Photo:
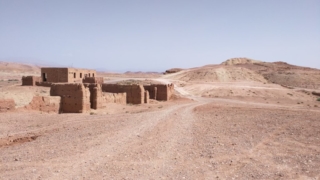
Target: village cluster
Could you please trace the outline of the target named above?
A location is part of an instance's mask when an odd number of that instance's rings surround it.
[[[41,76],[26,76],[22,77],[22,86],[41,86],[50,87],[50,96],[35,96],[29,106],[30,109],[38,109],[45,112],[70,113],[84,113],[90,111],[90,109],[99,109],[103,108],[103,104],[108,102],[126,104],[142,104],[149,103],[150,99],[161,101],[167,101],[171,98],[174,91],[174,87],[173,84],[151,84],[147,85],[131,84],[127,85],[117,84],[105,84],[103,77],[97,77],[95,70],[68,68],[41,68]]]

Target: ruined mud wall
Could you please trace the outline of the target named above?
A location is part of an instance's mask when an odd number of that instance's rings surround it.
[[[89,89],[90,93],[90,100],[91,108],[94,109],[99,109],[103,107],[104,100],[102,96],[102,91],[101,86],[100,84],[90,83],[84,83],[84,86]]]
[[[53,83],[47,82],[36,82],[36,86],[50,87],[51,87]]]
[[[144,103],[148,104],[149,102],[149,91],[146,90],[144,96]]]
[[[63,82],[69,82],[68,79],[68,68],[41,68],[41,77],[44,83],[45,82],[52,82],[56,83]],[[44,78],[45,76],[45,80]]]
[[[83,83],[90,83],[103,84],[104,80],[103,81],[103,77],[86,77],[83,79]]]
[[[166,101],[170,100],[174,92],[174,85],[172,84],[152,84],[150,88],[152,89],[156,88],[156,100],[162,101]]]
[[[148,85],[144,85],[145,90],[149,92],[149,98],[152,99],[156,100],[157,98],[157,87],[155,86]]]
[[[103,98],[105,103],[110,103],[125,104],[127,103],[127,94],[125,93],[109,93],[103,92]]]
[[[22,86],[35,86],[37,82],[41,82],[41,77],[33,76],[23,76],[22,79]]]
[[[49,113],[60,113],[60,109],[61,97],[53,96],[34,96],[32,100],[29,104],[30,105],[25,106],[25,109],[39,111]]]
[[[61,108],[60,108],[62,113],[82,113],[90,111],[90,93],[89,88],[84,88],[86,87],[82,84],[75,83],[73,84],[65,84],[55,83],[57,84],[53,84],[50,90],[50,95],[53,96],[60,96],[61,98]]]
[[[127,103],[132,104],[142,104],[145,102],[144,99],[145,94],[144,93],[145,91],[143,86],[141,85],[127,85],[109,84],[102,84],[102,90],[103,92],[118,93],[123,93],[125,92],[127,96]]]
[[[13,99],[0,99],[0,113],[5,112],[14,111],[15,109],[15,103]]]

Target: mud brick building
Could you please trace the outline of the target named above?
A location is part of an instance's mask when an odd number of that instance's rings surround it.
[[[41,78],[36,76],[23,76],[22,79],[22,85],[25,86],[35,86],[37,82],[38,83],[41,82]]]
[[[86,77],[95,77],[96,75],[96,71],[94,70],[85,69],[67,68],[55,68],[49,67],[47,68],[41,68],[41,78],[42,82],[61,83],[82,83],[83,79]]]
[[[103,84],[104,80],[103,77],[87,77],[89,76],[85,77],[83,80],[83,83],[90,83]]]
[[[166,101],[170,100],[172,96],[174,93],[174,85],[172,84],[153,84],[149,85],[144,85],[144,89],[149,92],[149,98],[161,101]]]
[[[131,85],[127,85],[109,84],[102,84],[102,90],[103,92],[116,93],[126,93],[127,103],[130,104],[143,104],[146,102],[145,99],[145,90],[142,85],[134,85],[136,84]]]
[[[60,109],[62,113],[82,113],[90,111],[91,107],[90,100],[90,92],[88,88],[84,88],[86,87],[81,83],[68,84],[64,83],[57,83],[53,84],[50,90],[50,96],[60,96],[61,98],[61,105]]]

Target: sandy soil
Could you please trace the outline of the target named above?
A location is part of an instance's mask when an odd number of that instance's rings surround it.
[[[173,100],[166,102],[151,101],[151,104],[131,105],[107,104],[105,109],[95,110],[87,114],[49,114],[20,110],[13,112],[0,114],[0,179],[320,179],[320,103],[316,97],[298,89],[287,88],[267,82],[250,80],[242,81],[193,81],[177,79],[177,75],[170,74],[157,79],[150,79],[162,82],[171,82],[175,83],[176,94]],[[0,98],[13,97],[19,107],[28,103],[30,97],[37,93],[45,95],[49,91],[40,87],[23,87],[15,82],[2,81],[0,89]],[[115,81],[123,78],[116,78],[110,81]]]

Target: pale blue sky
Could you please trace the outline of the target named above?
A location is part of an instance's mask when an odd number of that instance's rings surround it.
[[[217,64],[229,58],[236,57],[246,57],[264,61],[284,61],[292,64],[320,68],[320,0],[191,0],[84,0],[0,0],[0,60],[14,61],[19,60],[71,66],[85,68],[102,68],[115,71],[137,70],[148,71],[163,71],[168,68],[177,67],[187,68],[209,64]]]

